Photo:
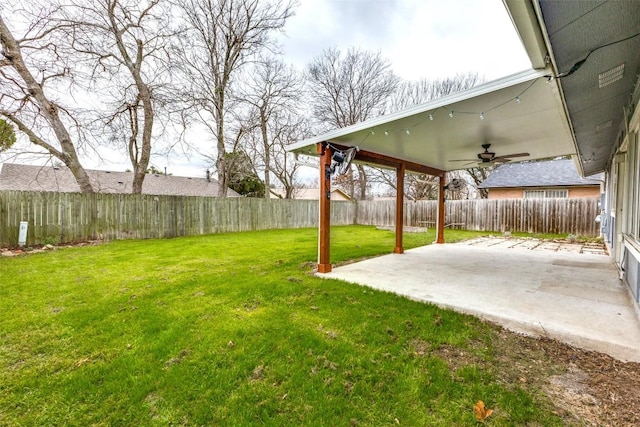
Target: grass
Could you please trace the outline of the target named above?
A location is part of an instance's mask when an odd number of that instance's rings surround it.
[[[474,318],[339,281],[321,279],[310,274],[316,254],[317,230],[305,229],[226,234],[165,240],[123,241],[0,260],[0,425],[42,426],[49,425],[92,426],[245,425],[374,426],[394,425],[477,426],[472,406],[479,400],[495,410],[486,425],[563,425],[547,400],[520,384],[502,381],[492,362],[503,356],[496,353],[497,329]],[[333,261],[340,262],[391,252],[395,235],[369,227],[336,227],[332,231]],[[432,232],[405,235],[405,248],[429,244],[435,239]],[[448,242],[473,237],[480,233],[446,230]],[[470,356],[455,364],[441,354],[445,350]]]

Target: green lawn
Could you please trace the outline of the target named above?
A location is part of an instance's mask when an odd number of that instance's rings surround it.
[[[497,329],[474,318],[343,282],[316,278],[311,274],[317,251],[317,230],[302,229],[214,235],[166,240],[120,241],[93,247],[72,248],[21,257],[0,259],[0,425],[41,426],[196,426],[297,425],[320,426],[476,426],[473,406],[479,399],[494,410],[486,425],[563,425],[546,398],[534,389],[502,379],[492,361],[504,357],[496,351]],[[391,252],[395,234],[370,227],[354,226],[332,228],[332,261],[341,262]],[[428,244],[435,239],[433,231],[405,235],[405,248]],[[447,241],[473,237],[480,233],[447,230]],[[455,363],[441,355],[443,351],[466,354]]]

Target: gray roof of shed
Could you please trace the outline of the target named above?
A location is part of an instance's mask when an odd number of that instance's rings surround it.
[[[604,179],[602,173],[585,178],[580,177],[573,160],[552,160],[547,161],[516,163],[508,163],[501,165],[483,182],[479,186],[479,188],[535,187],[573,186],[597,185]]]
[[[46,166],[39,166],[4,163],[0,172],[0,190],[59,192],[80,192],[80,189],[70,170],[65,167],[57,168]],[[183,177],[168,175],[162,175],[148,174],[144,180],[142,193],[152,195],[175,195],[213,197],[218,196],[218,181],[214,179]],[[132,193],[133,173],[96,170],[86,170],[92,184],[96,192],[105,193]],[[238,198],[239,194],[228,188],[227,196]]]

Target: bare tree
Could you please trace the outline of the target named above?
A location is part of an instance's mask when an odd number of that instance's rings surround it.
[[[464,170],[471,179],[475,185],[475,187],[480,197],[484,199],[488,197],[488,189],[480,188],[478,187],[483,181],[487,179],[490,174],[496,169],[495,165],[492,165],[488,167],[478,167]]]
[[[405,190],[404,194],[406,198],[413,201],[422,200],[432,200],[437,198],[438,192],[438,178],[433,176],[421,174],[408,173],[405,177]],[[396,184],[396,171],[388,169],[375,167],[377,168],[372,168],[370,179],[371,182],[392,189],[394,195],[397,189]]]
[[[296,142],[310,137],[312,133],[308,117],[302,116],[294,112],[281,117],[278,115],[272,127],[271,161],[271,170],[274,176],[282,185],[285,191],[284,197],[288,199],[295,198],[299,189],[302,188],[302,183],[298,178],[297,173],[301,166],[294,155],[286,150],[287,146]]]
[[[404,81],[399,85],[398,89],[390,99],[389,103],[391,110],[401,110],[468,89],[484,81],[475,72],[466,74],[459,74],[453,77],[435,80],[422,79],[418,81]],[[433,199],[437,197],[437,179],[426,175],[409,175],[405,181],[405,193],[411,200],[428,199]],[[485,168],[472,168],[465,171],[454,171],[447,174],[446,182],[456,178],[469,182],[469,177],[477,185],[488,176],[491,169]],[[380,169],[377,173],[377,180],[395,188],[395,174]],[[467,198],[468,190],[448,194],[450,198]]]
[[[438,198],[439,184],[439,180],[437,177],[425,174],[420,174],[408,173],[405,178],[405,197],[409,200],[415,201],[422,200],[434,200]],[[395,194],[396,189],[396,172],[391,170],[378,168],[373,168],[374,172],[370,181],[385,185],[393,190],[392,194]],[[449,190],[445,197],[450,200],[461,200],[468,199],[475,192],[465,184],[462,188],[454,190]],[[448,171],[445,176],[445,182],[450,182],[455,179],[460,179],[467,184],[469,184],[469,176],[466,171],[462,170]]]
[[[301,78],[293,68],[274,58],[262,58],[256,65],[249,74],[244,90],[243,100],[251,106],[251,119],[254,124],[255,131],[250,146],[246,148],[252,155],[254,165],[263,175],[266,189],[265,197],[270,198],[271,178],[272,170],[277,167],[281,169],[283,164],[275,165],[274,163],[287,160],[287,156],[281,155],[282,148],[283,133],[290,134],[286,128],[290,125],[282,120],[295,117],[294,110],[299,104],[300,100]]]
[[[195,112],[214,137],[217,151],[216,156],[216,167],[218,174],[220,197],[226,196],[228,175],[225,127],[230,119],[229,111],[233,104],[233,91],[234,79],[254,55],[264,49],[271,50],[275,49],[275,42],[269,37],[273,31],[282,29],[286,21],[293,13],[294,2],[278,0],[185,0],[178,3],[183,12],[187,22],[186,36],[180,40],[184,46],[176,52],[180,55],[181,68],[189,82],[186,93],[193,106]]]
[[[399,79],[392,71],[388,60],[382,58],[380,54],[351,48],[344,57],[338,49],[327,49],[307,67],[306,74],[309,85],[310,101],[315,116],[325,127],[345,127],[382,114],[386,106],[387,98],[396,91]],[[357,181],[360,199],[365,199],[368,186],[366,169],[363,165],[357,165],[357,177],[351,169],[346,190],[353,198]]]
[[[390,99],[389,109],[392,111],[397,111],[428,102],[432,100],[441,98],[450,94],[459,92],[468,89],[477,85],[485,81],[476,73],[465,73],[441,79],[432,80],[428,79],[421,79],[417,81],[404,81],[398,85],[396,92]]]
[[[134,172],[132,187],[133,193],[141,193],[152,152],[154,124],[159,106],[166,105],[167,99],[163,92],[171,79],[168,44],[177,33],[171,29],[168,3],[163,0],[95,0],[89,3],[79,0],[70,0],[63,5],[60,21],[65,29],[71,46],[69,52],[81,61],[86,75],[82,76],[84,85],[94,96],[99,95],[101,103],[107,107],[102,114],[103,123],[111,129],[114,140],[125,139],[126,150]]]
[[[79,124],[70,110],[55,99],[56,85],[69,80],[72,71],[67,59],[58,52],[54,36],[61,28],[51,25],[50,19],[51,13],[45,9],[40,16],[34,15],[29,16],[30,23],[23,38],[15,38],[4,18],[5,9],[0,8],[0,45],[2,49],[0,56],[0,115],[15,125],[19,131],[27,137],[30,143],[42,148],[50,155],[58,159],[70,169],[82,192],[93,192],[94,190],[87,174],[80,162],[77,150]],[[75,130],[75,141],[70,130]],[[14,17],[17,12],[13,11]]]

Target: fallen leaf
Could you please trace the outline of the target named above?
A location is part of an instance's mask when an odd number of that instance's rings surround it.
[[[474,412],[477,420],[481,422],[484,422],[486,418],[487,418],[493,413],[493,409],[486,409],[483,401],[479,400],[474,406]]]

